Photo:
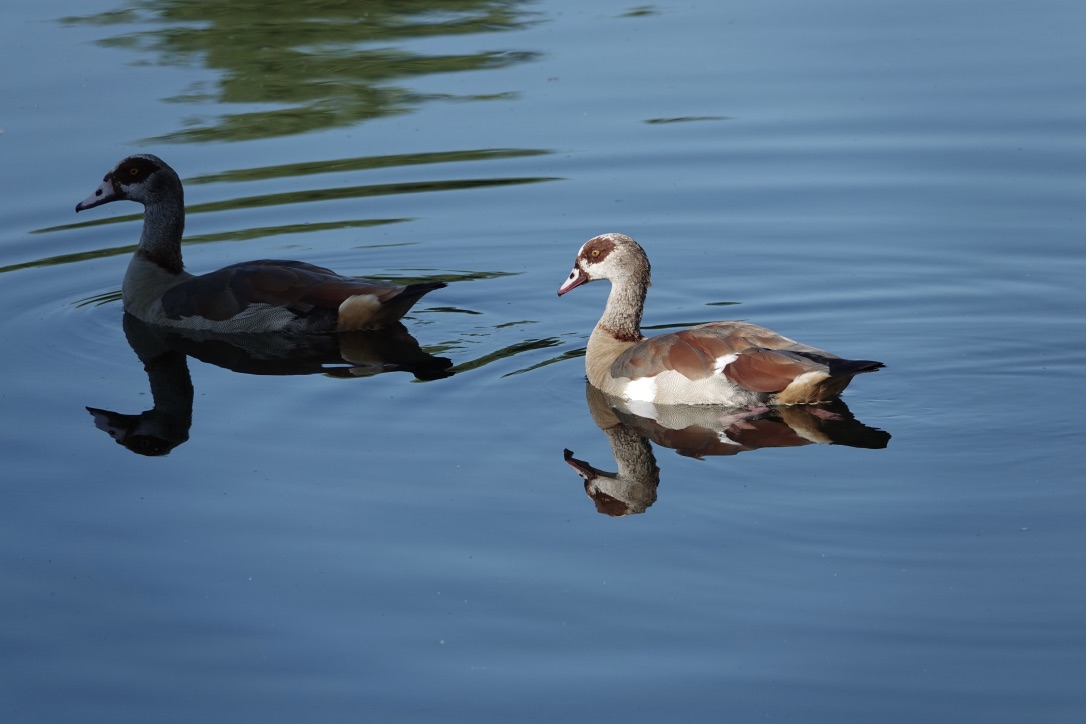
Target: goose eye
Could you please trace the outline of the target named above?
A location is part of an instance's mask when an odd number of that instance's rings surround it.
[[[128,172],[130,176],[134,176],[138,175],[139,171],[138,167],[132,166],[134,167],[130,167]]]

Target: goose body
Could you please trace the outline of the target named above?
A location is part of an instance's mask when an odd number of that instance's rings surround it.
[[[262,260],[239,263],[202,275],[189,274],[183,267],[181,252],[185,210],[182,184],[176,172],[162,160],[148,153],[126,157],[104,177],[102,184],[75,208],[77,212],[119,200],[132,200],[144,205],[144,222],[139,244],[125,274],[122,290],[124,309],[144,322],[187,329],[232,333],[296,332],[310,333],[378,328],[396,322],[426,293],[445,286],[441,281],[406,285],[343,276],[325,268],[298,261]]]
[[[816,403],[836,399],[855,375],[883,368],[882,362],[847,359],[795,341],[763,327],[738,321],[714,322],[650,338],[642,337],[640,325],[650,277],[650,264],[642,246],[626,235],[613,233],[596,236],[581,247],[570,275],[557,291],[560,296],[585,283],[606,278],[612,286],[603,315],[588,339],[585,364],[588,381],[603,392],[627,401],[660,404],[709,404],[738,407]]]

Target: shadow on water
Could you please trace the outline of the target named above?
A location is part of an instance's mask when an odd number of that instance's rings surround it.
[[[610,397],[586,383],[586,395],[589,411],[594,421],[607,436],[618,468],[616,473],[606,472],[574,457],[569,448],[564,451],[565,460],[583,478],[586,492],[593,501],[599,513],[614,517],[642,513],[656,501],[660,472],[650,442],[676,450],[680,455],[701,459],[707,456],[727,456],[769,447],[795,447],[813,444],[829,444],[870,449],[885,449],[891,437],[889,433],[867,426],[855,419],[843,400],[830,403],[764,408],[756,411],[705,406],[654,406],[652,418],[636,414],[622,401]]]
[[[187,363],[189,357],[239,373],[259,375],[297,375],[320,374],[341,378],[369,377],[388,372],[409,372],[418,380],[435,380],[450,376],[452,363],[448,358],[435,356],[423,350],[401,323],[378,330],[319,335],[249,334],[243,335],[222,335],[165,328],[147,324],[125,313],[123,325],[127,341],[142,363],[149,380],[153,402],[152,408],[137,415],[87,406],[97,427],[107,433],[119,444],[136,453],[151,456],[165,455],[188,440],[192,420],[194,391]]]
[[[62,23],[130,26],[122,34],[100,41],[103,46],[122,48],[153,57],[161,65],[205,67],[218,72],[218,80],[208,86],[197,84],[169,102],[250,106],[241,112],[188,119],[187,128],[148,140],[178,142],[236,141],[285,136],[324,129],[350,127],[364,120],[408,112],[430,100],[469,101],[511,97],[506,91],[466,96],[412,91],[408,81],[429,74],[498,69],[537,58],[533,51],[492,49],[468,53],[425,53],[425,41],[446,37],[480,36],[520,29],[539,20],[539,16],[524,9],[525,3],[512,0],[387,0],[315,2],[275,0],[225,3],[214,0],[131,1],[118,9],[95,15],[65,18]]]

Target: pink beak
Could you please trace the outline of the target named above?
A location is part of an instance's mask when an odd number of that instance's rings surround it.
[[[76,212],[88,209],[118,200],[122,198],[117,189],[114,183],[111,175],[107,175],[99,187],[89,196],[75,207]]]
[[[560,296],[579,286],[588,282],[590,278],[578,267],[574,267],[566,281],[562,284],[557,293]]]

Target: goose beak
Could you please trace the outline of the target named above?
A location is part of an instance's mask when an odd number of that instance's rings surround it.
[[[99,187],[94,192],[75,207],[76,212],[96,207],[122,198],[118,192],[114,184],[111,176],[107,176]]]
[[[574,453],[568,449],[564,449],[563,454],[565,462],[571,466],[584,480],[590,481],[600,476],[600,471],[596,470],[593,466],[586,462],[573,457]]]
[[[566,281],[562,284],[557,293],[560,296],[579,286],[588,282],[590,278],[580,268],[579,266],[575,266]]]

